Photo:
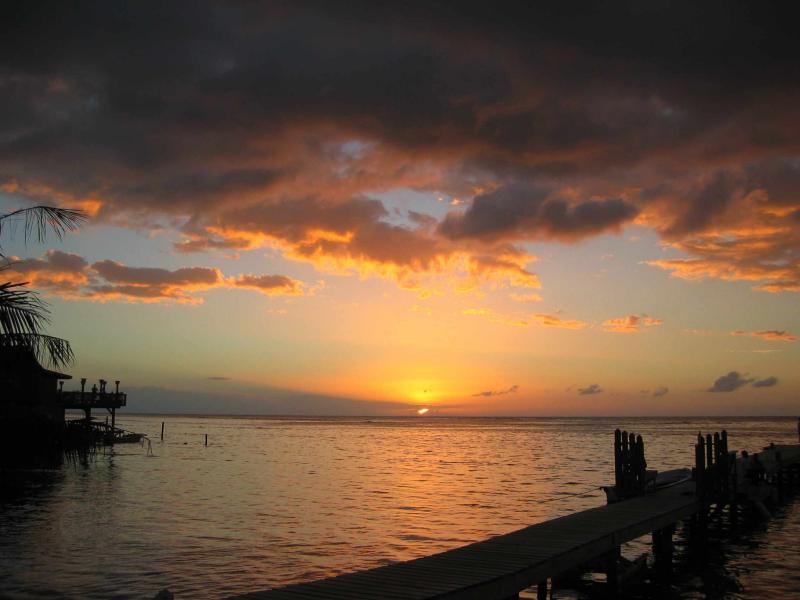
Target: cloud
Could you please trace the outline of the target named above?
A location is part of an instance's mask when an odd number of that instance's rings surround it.
[[[662,324],[662,320],[644,315],[632,315],[606,320],[603,324],[604,330],[609,332],[626,333],[633,333],[641,331],[641,327],[647,327],[658,326]]]
[[[543,313],[538,313],[533,316],[534,320],[543,326],[575,330],[584,328],[588,326],[587,322],[579,320],[563,319],[555,315]]]
[[[752,331],[735,330],[730,332],[730,336],[746,336],[757,337],[769,341],[774,341],[795,342],[798,338],[784,330],[774,330]]]
[[[53,295],[74,300],[142,302],[172,302],[197,304],[203,301],[196,293],[218,288],[239,288],[252,289],[268,295],[301,295],[305,293],[305,287],[303,283],[282,275],[244,275],[234,278],[226,278],[219,269],[206,267],[187,267],[173,270],[149,267],[132,267],[113,260],[98,261],[91,264],[78,255],[51,250],[39,258],[22,260],[12,257],[11,269],[31,282],[35,287]]]
[[[604,390],[597,384],[592,384],[583,388],[578,388],[578,395],[592,395],[602,393]]]
[[[193,2],[189,5],[167,0],[155,11],[143,4],[128,5],[123,12],[104,2],[50,7],[47,20],[28,7],[9,13],[2,41],[0,189],[18,200],[90,207],[97,222],[141,228],[179,227],[184,237],[174,246],[177,252],[237,252],[271,245],[289,259],[308,262],[322,270],[389,278],[410,289],[434,283],[479,286],[539,286],[522,241],[574,242],[634,223],[655,229],[679,255],[648,263],[685,279],[711,278],[749,282],[764,292],[800,292],[800,204],[795,193],[800,177],[795,148],[800,131],[797,56],[789,9],[766,3],[744,11],[724,5],[652,5],[640,11],[605,5],[564,12],[539,3],[519,3],[497,12],[480,3],[460,3],[457,12],[440,3],[353,3],[330,10],[317,3],[270,4]],[[398,226],[385,203],[369,195],[408,188],[464,202],[437,222],[431,214]]]
[[[732,371],[727,374],[719,377],[707,391],[710,392],[732,392],[756,380],[742,377],[738,371]]]
[[[234,279],[232,283],[234,287],[251,289],[262,292],[267,295],[302,295],[304,292],[300,282],[289,277],[281,275],[255,275],[245,274]]]
[[[753,381],[752,386],[757,388],[766,387],[772,387],[778,384],[778,380],[775,376],[771,376],[760,380]]]
[[[490,397],[504,395],[517,392],[519,388],[519,385],[514,385],[507,389],[492,391],[493,390],[479,392],[471,395],[474,397]]]
[[[669,388],[665,387],[664,385],[653,390],[652,395],[654,397],[661,397],[665,395],[669,392]]]
[[[635,217],[638,211],[634,206],[618,198],[611,199],[570,202],[565,199],[551,197],[550,191],[539,187],[518,184],[503,187],[475,197],[467,211],[449,213],[439,227],[442,234],[451,239],[471,238],[480,239],[537,239],[567,241],[576,240],[606,231],[619,231],[622,225]]]
[[[89,284],[90,278],[87,272],[88,263],[81,256],[56,250],[49,250],[39,258],[32,258],[24,259],[14,256],[9,257],[10,269],[19,274],[35,288],[47,290],[65,297],[72,297],[78,294],[81,287]]]

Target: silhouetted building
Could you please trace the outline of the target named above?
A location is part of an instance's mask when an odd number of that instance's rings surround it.
[[[71,375],[49,370],[41,366],[30,350],[19,348],[0,350],[0,419],[13,419],[33,417],[44,417],[57,421],[64,421],[64,407],[59,394],[59,380],[71,379]]]

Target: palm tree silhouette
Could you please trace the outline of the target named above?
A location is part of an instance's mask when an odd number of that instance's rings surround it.
[[[40,362],[47,362],[56,367],[66,366],[75,359],[69,341],[41,333],[50,321],[48,305],[32,290],[28,288],[29,282],[10,281],[0,282],[0,350],[15,349],[25,349],[33,353]],[[87,219],[84,211],[46,206],[35,206],[14,211],[0,216],[0,242],[4,232],[9,231],[12,235],[16,226],[23,222],[25,242],[34,237],[39,243],[45,242],[48,231],[52,231],[60,240],[65,232],[75,230]],[[13,265],[3,253],[0,244],[0,260],[5,261],[0,266],[0,272],[10,269]]]

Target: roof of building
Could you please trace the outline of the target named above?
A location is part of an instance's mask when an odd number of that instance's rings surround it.
[[[34,370],[40,375],[57,379],[72,379],[71,375],[48,369],[42,366],[38,361],[32,351],[26,348],[4,348],[0,350],[0,365],[2,365],[2,370],[10,370],[29,369]]]

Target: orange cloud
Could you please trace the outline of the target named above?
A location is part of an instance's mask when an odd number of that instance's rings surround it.
[[[537,313],[533,317],[536,322],[547,327],[551,327],[576,330],[578,329],[582,329],[588,326],[588,323],[578,320],[566,320],[551,314]]]
[[[741,330],[735,330],[730,332],[730,336],[747,336],[756,337],[770,341],[774,341],[795,342],[799,338],[783,330],[772,330],[754,331],[750,332]]]
[[[204,300],[195,293],[217,288],[242,288],[255,290],[268,295],[301,295],[305,293],[302,282],[280,275],[244,275],[234,278],[226,278],[219,269],[204,267],[189,267],[172,270],[147,267],[133,267],[111,260],[98,261],[90,265],[78,255],[52,250],[37,259],[13,259],[11,269],[23,276],[36,288],[67,299],[80,299],[103,302],[110,301],[141,302],[145,303],[168,302],[199,304]]]
[[[283,275],[253,275],[247,274],[234,279],[231,284],[233,287],[246,288],[252,289],[268,295],[303,295],[303,290],[301,285],[298,281]]]
[[[22,276],[35,288],[44,289],[66,298],[78,296],[82,288],[90,283],[91,279],[87,269],[88,264],[81,256],[56,250],[50,250],[39,258],[22,259],[14,256],[9,257],[11,269]]]
[[[764,292],[800,291],[797,139],[800,128],[797,85],[784,75],[791,70],[793,39],[773,10],[732,12],[664,6],[642,16],[603,7],[575,14],[576,28],[548,27],[545,35],[519,36],[518,23],[542,26],[551,20],[546,10],[525,2],[486,25],[486,14],[466,7],[457,14],[421,7],[331,14],[305,5],[275,12],[251,3],[225,4],[222,17],[203,3],[190,3],[176,20],[137,8],[126,35],[92,39],[89,53],[82,27],[88,21],[108,30],[111,17],[80,7],[49,23],[11,14],[8,28],[24,40],[45,40],[60,53],[9,54],[3,80],[8,115],[14,115],[0,155],[0,190],[35,202],[77,205],[97,215],[95,221],[150,228],[179,228],[186,238],[174,245],[177,252],[250,250],[272,244],[287,257],[339,272],[390,278],[406,289],[420,289],[436,278],[460,290],[499,286],[539,287],[537,276],[507,253],[523,240],[571,242],[619,230],[633,221],[653,228],[685,256],[648,263],[680,277],[751,281]],[[458,209],[401,227],[382,203],[366,196],[404,188],[435,193]],[[729,69],[723,46],[737,39],[738,69]],[[583,30],[608,32],[587,45]],[[703,43],[695,43],[694,29],[704,31]],[[765,52],[761,40],[767,40],[777,51]],[[120,69],[135,55],[135,69]],[[165,46],[176,50],[164,61]]]
[[[626,333],[635,333],[641,331],[642,327],[658,326],[662,324],[662,320],[644,315],[635,315],[631,314],[626,316],[607,320],[602,324],[605,330],[609,332]]]

